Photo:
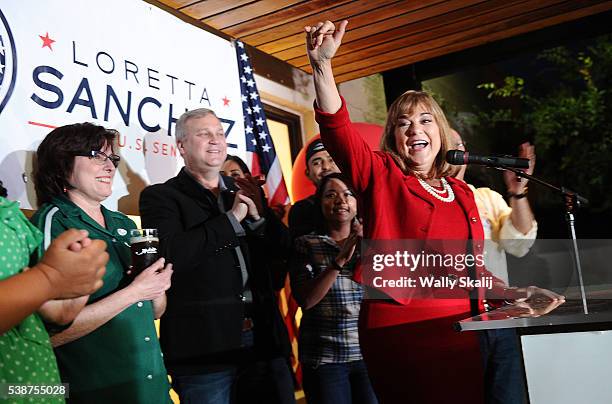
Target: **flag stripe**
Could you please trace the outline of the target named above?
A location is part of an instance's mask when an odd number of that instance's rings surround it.
[[[288,192],[282,174],[280,164],[266,120],[263,104],[260,99],[249,58],[244,45],[241,41],[235,41],[235,46],[239,71],[239,76],[241,92],[241,103],[243,111],[246,149],[248,153],[252,153],[251,166],[253,175],[264,174],[267,179],[266,186],[268,194],[272,196],[269,201],[270,205],[286,205],[289,201]]]
[[[241,92],[241,101],[243,112],[246,150],[249,155],[247,160],[251,160],[251,172],[255,175],[264,174],[266,178],[266,189],[270,206],[284,206],[290,201],[282,173],[280,162],[276,153],[266,120],[264,110],[257,89],[249,57],[242,42],[235,40],[235,46],[239,71],[239,76]],[[297,353],[297,344],[298,326],[296,318],[298,307],[291,295],[288,278],[284,289],[279,292],[281,296],[279,305],[288,331],[292,348],[292,364],[299,384],[301,380],[301,373]]]

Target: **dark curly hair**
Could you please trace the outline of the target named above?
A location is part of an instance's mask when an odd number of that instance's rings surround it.
[[[6,198],[8,195],[7,189],[3,187],[3,184],[1,180],[0,183],[0,197],[2,197]]]
[[[357,194],[349,179],[344,175],[340,173],[331,173],[321,179],[318,185],[314,196],[315,206],[315,216],[314,218],[317,234],[328,234],[328,229],[327,224],[322,212],[321,206],[322,206],[323,193],[330,180],[335,179],[342,181],[357,199]]]
[[[38,206],[52,200],[53,197],[63,194],[66,190],[74,188],[68,183],[73,170],[75,155],[82,153],[87,153],[94,150],[100,150],[109,144],[114,152],[114,143],[119,132],[86,122],[59,127],[50,132],[39,145],[36,155],[34,167],[34,182]]]

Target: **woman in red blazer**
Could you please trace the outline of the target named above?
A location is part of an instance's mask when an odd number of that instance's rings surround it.
[[[316,118],[320,126],[322,140],[343,173],[351,179],[363,205],[364,219],[364,238],[372,240],[407,240],[456,240],[471,241],[474,255],[482,252],[483,229],[471,190],[462,182],[450,177],[455,170],[444,161],[450,145],[450,128],[442,110],[431,96],[423,92],[407,91],[390,106],[379,152],[372,151],[351,124],[344,100],[339,96],[332,72],[331,60],[339,47],[347,24],[346,20],[337,27],[327,20],[306,28],[308,53],[312,67],[316,94]],[[431,298],[426,291],[412,289],[411,295],[390,287],[383,290],[391,299],[363,300],[360,322],[361,349],[380,403],[480,403],[483,396],[481,361],[476,333],[456,333],[451,326],[458,320],[469,317],[479,307],[470,307],[470,289],[459,289],[452,298]],[[505,286],[481,266],[476,265],[473,275],[478,279],[490,278],[492,293],[502,294]],[[486,288],[479,288],[477,297],[482,298]],[[364,271],[364,284],[368,276]]]

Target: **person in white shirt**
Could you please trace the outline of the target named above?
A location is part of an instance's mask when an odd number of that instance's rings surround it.
[[[509,285],[509,279],[506,258],[506,253],[520,258],[526,255],[534,244],[537,233],[537,224],[527,198],[527,179],[518,180],[514,172],[505,171],[504,176],[509,204],[504,199],[502,195],[487,187],[475,188],[472,184],[467,185],[472,189],[483,227],[485,240],[485,267],[497,277]],[[521,362],[515,329],[484,330],[480,335],[485,375],[485,399],[487,404],[523,404],[526,395],[521,368]],[[519,157],[528,158],[530,163],[526,173],[532,175],[535,164],[535,147],[528,143],[524,143],[519,146]],[[453,148],[466,151],[465,144],[458,132],[451,129]],[[463,181],[467,166],[463,165],[454,177]]]

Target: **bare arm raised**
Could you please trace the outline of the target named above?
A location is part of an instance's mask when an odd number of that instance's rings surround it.
[[[374,174],[382,169],[385,163],[380,155],[375,154],[364,140],[352,126],[347,110],[342,107],[342,100],[337,89],[332,70],[332,59],[336,53],[342,41],[348,21],[344,21],[336,26],[329,21],[320,22],[314,26],[305,27],[308,56],[312,67],[316,94],[316,118],[321,130],[321,138],[326,148],[342,172],[350,178],[353,185],[358,193],[364,192],[370,184]]]
[[[313,70],[313,76],[315,88],[317,106],[321,111],[329,113],[336,113],[340,108],[342,104],[336,85],[333,74],[331,62],[341,43],[348,21],[344,20],[336,27],[331,21],[320,22],[314,26],[305,26],[307,51],[310,63]]]

